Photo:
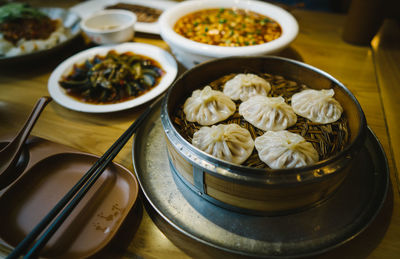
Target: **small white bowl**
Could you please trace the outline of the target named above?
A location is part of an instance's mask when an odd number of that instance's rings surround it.
[[[89,39],[95,43],[100,44],[113,44],[125,42],[130,41],[134,36],[134,26],[137,20],[137,18],[135,14],[129,11],[123,10],[111,9],[109,10],[105,10],[99,11],[84,19],[80,24],[82,29]]]
[[[164,11],[159,20],[160,30],[160,34],[163,40],[167,42],[176,57],[187,69],[205,61],[215,58],[231,56],[250,56],[270,54],[275,54],[285,48],[296,38],[299,29],[297,21],[290,13],[279,7],[265,2],[250,0],[193,0],[180,3]],[[233,7],[248,10],[264,15],[273,19],[281,26],[282,32],[280,37],[272,41],[262,44],[250,46],[237,47],[215,46],[194,41],[186,38],[180,35],[173,30],[175,23],[183,16],[190,13],[201,10],[214,8],[231,8]]]

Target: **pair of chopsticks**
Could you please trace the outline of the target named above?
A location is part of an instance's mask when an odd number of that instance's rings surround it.
[[[71,213],[76,206],[104,171],[109,164],[116,156],[122,148],[139,127],[149,114],[152,109],[159,101],[163,97],[161,96],[148,107],[114,143],[96,162],[72,188],[34,228],[15,248],[6,258],[7,259],[17,258],[26,252],[29,247],[33,244],[30,250],[26,254],[24,258],[36,258],[41,250],[57,230],[64,221]],[[38,239],[38,237],[43,231],[43,233]]]

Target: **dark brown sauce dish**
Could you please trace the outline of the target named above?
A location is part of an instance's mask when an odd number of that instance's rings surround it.
[[[0,230],[0,240],[12,249],[26,236],[97,160],[96,156],[80,152],[64,146],[38,138],[31,138],[26,146],[29,153],[27,165],[22,175],[12,184],[0,193],[0,205],[4,210],[0,215],[2,226]],[[134,205],[138,195],[139,186],[136,179],[130,171],[114,163],[107,168],[56,233],[49,241],[42,252],[40,257],[75,258],[85,258],[100,252],[114,237]]]

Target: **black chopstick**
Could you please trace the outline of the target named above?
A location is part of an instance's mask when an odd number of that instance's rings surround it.
[[[33,246],[28,252],[24,258],[33,258],[37,257],[40,251],[72,211],[103,172],[108,165],[115,157],[130,138],[136,131],[155,105],[163,97],[161,96],[149,106],[113,144],[96,162],[85,174],[53,208],[35,227],[17,246],[7,257],[6,259],[10,259],[17,258],[27,250],[27,249],[51,222],[53,222]],[[53,220],[59,213],[59,216],[53,221]]]

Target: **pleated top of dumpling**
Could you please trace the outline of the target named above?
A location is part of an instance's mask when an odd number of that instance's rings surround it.
[[[193,136],[192,143],[194,146],[207,153],[217,158],[237,164],[243,163],[251,154],[254,148],[254,142],[248,130],[239,126],[238,124],[222,124],[209,127],[206,126],[195,132]]]
[[[285,130],[280,131],[269,131],[260,136],[255,139],[255,146],[258,152],[259,158],[271,168],[273,169],[294,168],[311,165],[317,162],[319,158],[318,152],[315,149],[312,144],[306,141],[302,136]]]
[[[267,95],[271,89],[270,83],[264,79],[254,74],[245,74],[241,73],[236,75],[236,76],[226,82],[223,88],[223,93],[230,97],[233,100],[238,100],[245,101],[252,96],[259,95],[267,96]]]
[[[241,103],[239,107],[239,114],[243,116],[246,121],[247,121],[256,127],[265,131],[273,130],[274,131],[287,129],[289,127],[293,125],[297,122],[297,117],[293,110],[291,106],[286,103],[283,97],[268,97],[259,95],[251,97],[246,101]]]
[[[291,105],[295,113],[308,119],[312,121],[312,122],[324,124],[325,123],[331,123],[337,121],[341,116],[343,109],[339,102],[333,98],[334,94],[334,89],[325,90],[327,89],[317,90],[311,89],[307,89],[295,94],[292,96]]]
[[[195,90],[189,98],[185,101],[183,109],[187,120],[191,122],[196,122],[202,125],[212,125],[218,122],[222,121],[226,119],[234,113],[236,109],[235,103],[226,95],[219,91],[213,90],[210,86],[206,86],[203,90]]]

